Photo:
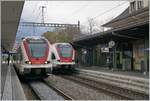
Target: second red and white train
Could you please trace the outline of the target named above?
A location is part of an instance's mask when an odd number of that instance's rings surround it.
[[[69,69],[74,68],[75,62],[75,51],[71,44],[69,43],[56,43],[52,44],[51,58],[53,69],[63,68],[67,68]]]

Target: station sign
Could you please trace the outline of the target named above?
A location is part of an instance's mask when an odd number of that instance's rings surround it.
[[[9,54],[16,54],[18,52],[14,51],[10,51]]]
[[[86,49],[82,49],[82,53],[85,54],[87,54],[87,50]]]
[[[109,51],[109,48],[107,47],[103,47],[102,49],[101,47],[101,52],[106,53],[110,52]]]

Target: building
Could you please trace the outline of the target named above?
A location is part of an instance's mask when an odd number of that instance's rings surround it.
[[[130,2],[130,6],[121,14],[112,20],[103,25],[103,27],[111,27],[111,29],[107,31],[98,33],[80,38],[74,40],[74,45],[79,48],[77,51],[77,55],[79,56],[79,60],[81,65],[92,66],[106,67],[113,66],[110,68],[125,70],[139,71],[146,72],[144,71],[149,71],[149,15],[148,0],[133,0],[131,1]]]

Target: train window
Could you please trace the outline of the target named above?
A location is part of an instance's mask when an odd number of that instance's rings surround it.
[[[63,57],[71,57],[72,55],[72,47],[69,45],[59,45],[58,47],[60,50],[60,55]]]
[[[41,43],[31,43],[29,44],[30,52],[31,56],[37,58],[43,57],[47,54],[45,54],[47,48],[47,44]]]

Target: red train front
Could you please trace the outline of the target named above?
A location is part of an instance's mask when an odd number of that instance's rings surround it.
[[[51,56],[52,60],[53,69],[58,68],[74,68],[75,63],[74,59],[75,61],[75,50],[74,49],[70,43],[54,43],[52,46],[52,58]]]
[[[36,73],[42,74],[40,73],[45,74],[47,73],[45,72],[50,72],[51,68],[52,70],[52,65],[50,61],[51,51],[51,46],[47,39],[46,39],[42,37],[26,37],[28,38],[24,38],[21,44],[21,49],[22,57],[21,66],[19,68],[19,72],[22,74],[26,74],[30,73],[35,74],[33,73],[37,74]]]

